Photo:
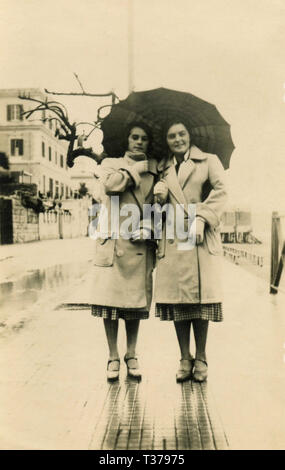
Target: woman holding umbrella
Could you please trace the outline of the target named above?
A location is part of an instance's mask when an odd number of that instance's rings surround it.
[[[111,382],[119,378],[120,361],[117,344],[118,324],[120,318],[125,320],[127,349],[124,358],[129,376],[140,380],[141,375],[136,354],[136,347],[140,320],[148,318],[152,292],[152,273],[154,262],[154,246],[152,242],[144,239],[142,232],[140,228],[143,212],[143,203],[152,203],[156,171],[156,161],[147,157],[151,149],[152,137],[149,127],[141,122],[132,122],[125,131],[125,136],[121,148],[124,152],[120,158],[105,158],[101,164],[102,170],[101,182],[102,192],[101,200],[102,206],[108,209],[105,214],[109,219],[107,232],[102,229],[104,217],[104,212],[99,219],[99,227],[100,237],[97,237],[94,261],[94,283],[92,295],[92,314],[103,318],[107,341],[109,349],[109,357],[107,365],[107,377]],[[111,196],[117,196],[118,206],[114,208],[119,216],[118,230],[115,234],[110,227],[110,218],[112,211]],[[138,218],[136,227],[133,232],[129,233],[129,212],[130,204],[137,207]],[[114,151],[110,145],[106,145],[109,155],[118,151],[117,143]]]
[[[169,157],[162,161],[160,167],[162,178],[153,189],[159,203],[169,202],[173,206],[175,215],[179,209],[179,204],[183,204],[187,211],[188,204],[194,204],[195,213],[196,217],[190,228],[188,238],[194,236],[195,244],[191,246],[177,236],[176,229],[172,239],[164,240],[159,249],[155,288],[156,315],[162,320],[173,320],[181,353],[180,365],[176,377],[177,382],[182,382],[192,377],[197,381],[203,382],[207,377],[207,371],[206,344],[209,321],[222,321],[222,308],[220,286],[220,272],[219,259],[217,255],[221,253],[221,239],[218,231],[219,221],[227,196],[224,178],[224,171],[221,163],[216,155],[203,152],[193,144],[193,138],[186,122],[178,118],[168,122],[165,128],[165,141],[167,145]],[[190,353],[190,335],[191,323],[193,327],[197,353],[193,359]],[[210,182],[211,190],[207,197],[203,200],[203,188]],[[184,223],[188,226],[187,217]]]
[[[181,249],[180,241],[176,238],[166,240],[165,235],[159,244],[155,291],[156,313],[162,320],[173,320],[174,322],[182,358],[177,376],[179,382],[189,379],[193,375],[194,379],[204,381],[207,377],[206,345],[209,320],[218,321],[222,320],[222,309],[219,278],[220,268],[218,255],[221,251],[221,239],[218,231],[219,221],[226,199],[223,167],[227,170],[234,147],[231,136],[230,127],[214,105],[188,93],[162,88],[132,93],[126,99],[113,106],[112,111],[102,123],[102,129],[104,133],[104,147],[109,155],[116,141],[118,123],[124,123],[133,116],[141,116],[151,126],[153,137],[153,155],[161,160],[165,147],[170,155],[158,164],[161,179],[154,190],[159,203],[170,202],[175,210],[183,204],[187,211],[188,204],[195,204],[196,216],[190,230],[190,235],[196,234],[196,244],[190,250],[188,240],[185,245],[189,250]],[[196,352],[195,361],[190,354],[190,330],[192,322],[196,344]],[[161,139],[161,127],[165,127],[164,139]]]

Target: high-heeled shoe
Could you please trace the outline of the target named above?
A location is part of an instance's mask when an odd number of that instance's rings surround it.
[[[142,377],[141,372],[139,368],[138,361],[136,357],[126,357],[126,354],[124,357],[125,364],[126,362],[128,376],[137,380],[141,380]]]
[[[107,367],[107,380],[111,382],[118,380],[119,376],[120,366],[120,359],[114,359],[112,360],[108,360]]]
[[[195,359],[193,371],[192,377],[193,375],[193,380],[197,382],[203,382],[207,380],[208,372],[208,365],[206,361],[204,360],[199,359]],[[201,366],[201,364],[204,364],[204,366]]]
[[[192,372],[194,363],[194,359],[192,358],[188,359],[181,359],[180,362],[180,366],[176,374],[176,381],[179,383],[183,382],[187,380],[191,379]]]

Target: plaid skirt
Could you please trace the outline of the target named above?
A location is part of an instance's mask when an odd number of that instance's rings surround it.
[[[193,320],[198,319],[210,321],[218,322],[223,320],[222,303],[196,304],[167,304],[157,303],[155,307],[155,316],[160,318],[160,320],[165,321],[174,321]]]
[[[100,317],[104,319],[117,320],[120,318],[126,320],[141,320],[149,318],[149,312],[145,310],[139,308],[135,309],[127,308],[122,308],[106,306],[96,305],[91,305],[91,312],[94,317],[95,316]]]

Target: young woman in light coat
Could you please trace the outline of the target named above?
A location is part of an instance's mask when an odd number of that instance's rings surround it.
[[[152,242],[144,239],[140,229],[143,213],[143,204],[153,202],[153,189],[157,172],[155,160],[146,158],[151,144],[151,135],[149,129],[140,123],[133,123],[129,128],[127,133],[126,152],[122,158],[105,158],[102,163],[102,175],[100,179],[102,190],[101,203],[106,212],[100,215],[98,228],[100,235],[95,241],[96,246],[94,258],[94,284],[91,297],[92,315],[103,317],[107,341],[109,348],[109,355],[107,367],[107,380],[117,380],[119,376],[120,362],[117,344],[118,324],[119,317],[125,320],[127,346],[124,358],[129,376],[140,379],[141,375],[136,354],[136,348],[140,319],[148,319],[152,293],[152,272],[154,264],[155,248]],[[138,220],[131,237],[124,233],[123,226],[128,232],[130,223],[128,208],[129,203],[137,207]],[[112,210],[117,212],[114,218],[118,217],[117,235],[113,232],[114,228],[110,224]],[[111,207],[111,196],[118,196],[119,205]],[[107,215],[108,219],[107,224],[102,223]]]
[[[187,213],[188,204],[194,204],[195,217],[190,229],[190,236],[196,235],[195,245],[188,246],[187,235],[182,239],[177,237],[177,227],[175,223],[174,236],[167,240],[165,231],[159,247],[154,296],[156,304],[156,315],[162,320],[173,320],[181,353],[180,365],[176,377],[177,381],[181,382],[192,377],[199,382],[207,379],[207,370],[206,345],[209,320],[216,321],[222,321],[222,306],[220,262],[219,256],[222,252],[221,240],[219,230],[219,222],[227,197],[223,167],[216,155],[204,153],[191,143],[191,136],[185,124],[180,120],[170,122],[167,127],[165,134],[170,156],[158,168],[161,172],[161,181],[155,186],[154,193],[161,204],[167,202],[174,208],[174,222],[177,211],[181,209],[183,203]],[[193,326],[196,348],[195,360],[190,353],[190,335],[191,323]],[[203,199],[203,189],[209,182],[212,189],[204,201]],[[187,233],[188,220],[185,215],[185,229]]]

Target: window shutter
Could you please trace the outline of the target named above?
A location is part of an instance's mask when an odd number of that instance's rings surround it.
[[[24,153],[24,141],[21,139],[17,141],[18,143],[19,154],[21,157]]]
[[[22,114],[24,110],[23,107],[23,105],[19,105],[19,114],[20,112],[19,119],[22,120],[23,120],[23,115]]]
[[[11,121],[11,105],[7,105],[7,121]]]
[[[15,154],[15,141],[13,138],[11,141],[11,155],[14,156]]]

